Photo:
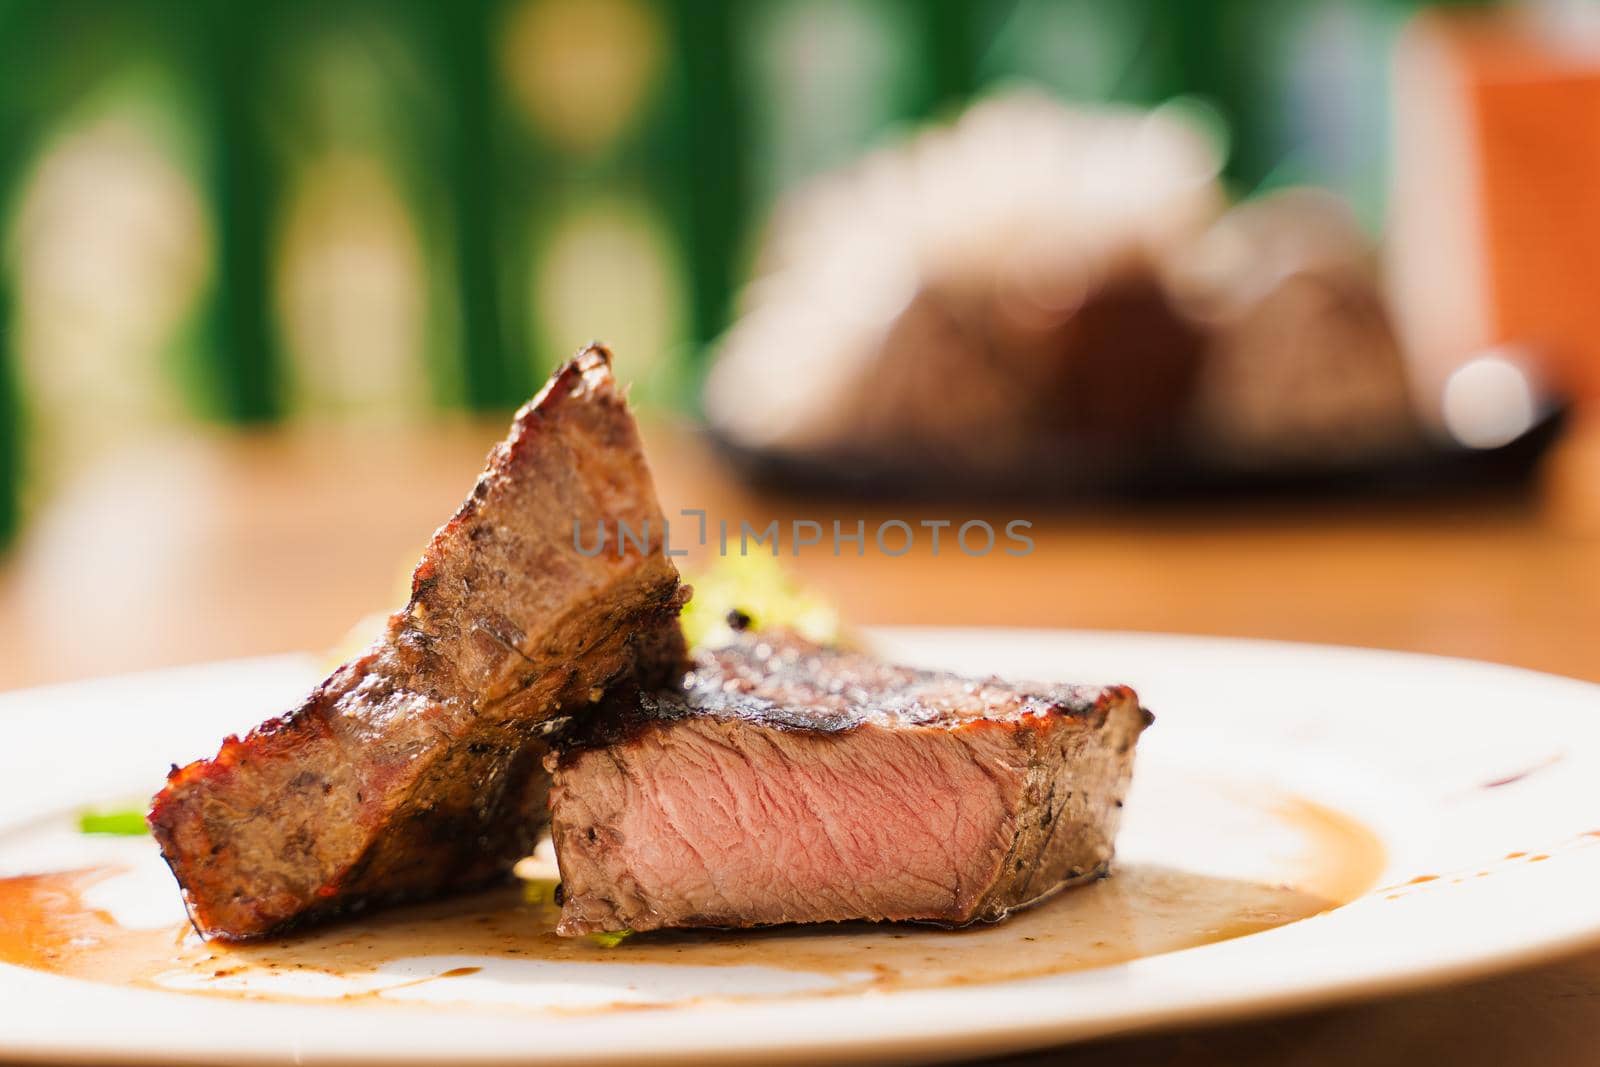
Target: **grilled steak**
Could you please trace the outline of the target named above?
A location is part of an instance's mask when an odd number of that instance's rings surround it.
[[[191,919],[203,936],[233,940],[275,933],[300,922],[366,906],[471,886],[503,874],[529,848],[544,821],[543,724],[595,702],[603,689],[638,668],[645,683],[681,676],[685,655],[675,618],[683,597],[676,570],[662,552],[662,520],[633,420],[614,381],[605,349],[590,347],[557,372],[537,397],[521,410],[461,509],[435,534],[413,576],[411,599],[372,648],[335,671],[299,707],[240,738],[226,738],[217,757],[174,769],[153,803],[149,824],[183,890]],[[578,550],[573,523],[583,522],[587,550],[597,521],[650,530],[645,544],[611,542],[592,556]]]
[[[614,700],[558,738],[550,755],[552,830],[562,878],[562,934],[691,926],[735,927],[848,920],[916,920],[954,925],[996,919],[1107,870],[1136,740],[1150,719],[1130,689],[1016,684],[885,665],[866,656],[819,647],[791,635],[769,631],[700,657],[681,685]]]

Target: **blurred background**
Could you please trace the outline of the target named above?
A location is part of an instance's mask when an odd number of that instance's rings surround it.
[[[1600,587],[1600,273],[1600,2],[1418,4],[1405,0],[412,0],[0,0],[0,686],[334,643],[355,618],[396,605],[408,562],[466,489],[508,414],[580,343],[604,338],[642,413],[664,504],[740,518],[1031,520],[1038,549],[1026,558],[804,556],[788,562],[852,621],[1105,626],[1311,639],[1477,655],[1599,679]]]

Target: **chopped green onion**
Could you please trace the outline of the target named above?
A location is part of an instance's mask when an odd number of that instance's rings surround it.
[[[756,629],[777,626],[788,628],[811,640],[824,644],[838,643],[842,636],[838,610],[824,597],[798,583],[777,560],[768,555],[726,556],[705,573],[685,577],[695,593],[680,617],[689,644],[712,649],[733,640],[734,628],[728,621],[731,612],[743,617],[741,624]]]
[[[143,836],[149,832],[144,811],[138,808],[129,809],[84,811],[79,817],[79,832],[85,834],[95,834],[129,836]]]
[[[585,936],[593,944],[606,949],[615,948],[634,933],[630,930],[591,933]]]
[[[558,882],[550,879],[530,879],[524,881],[522,889],[523,899],[525,903],[533,905],[551,904],[556,902]]]

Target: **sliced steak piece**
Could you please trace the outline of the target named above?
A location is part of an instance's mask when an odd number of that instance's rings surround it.
[[[689,926],[740,927],[803,922],[914,920],[954,925],[995,919],[1107,870],[1137,738],[1150,720],[1130,688],[1014,684],[890,666],[863,655],[820,647],[788,634],[767,632],[699,657],[681,686],[614,700],[558,737],[550,757],[552,829],[562,880],[562,935]]]
[[[545,818],[542,729],[549,719],[585,708],[637,664],[645,682],[681,677],[686,657],[675,619],[683,598],[676,570],[662,552],[662,520],[634,422],[613,379],[606,350],[592,346],[558,371],[537,397],[521,410],[461,509],[436,533],[414,573],[410,601],[371,648],[333,673],[299,707],[240,738],[226,738],[217,757],[174,769],[153,803],[149,822],[202,936],[232,940],[277,933],[304,920],[478,884],[504,873],[530,847]],[[613,534],[619,521],[650,532],[645,546],[615,538],[591,556],[579,551],[573,523],[584,525],[584,547],[592,551],[595,524],[602,519]]]

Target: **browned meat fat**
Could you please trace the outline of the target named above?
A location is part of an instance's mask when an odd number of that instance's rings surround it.
[[[459,512],[437,531],[413,575],[411,598],[371,649],[333,672],[299,707],[240,738],[227,738],[216,757],[174,769],[152,806],[150,826],[183,891],[193,924],[206,938],[245,939],[364,906],[473,886],[502,875],[531,846],[545,819],[544,724],[592,703],[600,691],[638,667],[645,682],[681,676],[685,653],[675,620],[682,598],[676,570],[661,552],[662,519],[636,430],[602,348],[590,347],[561,369],[516,418]],[[630,543],[587,556],[575,547],[574,521],[583,522],[589,548],[597,519],[651,531],[646,548]]]
[[[1107,870],[1137,738],[1150,720],[1130,688],[1015,684],[884,665],[870,657],[819,647],[791,635],[767,632],[699,657],[682,685],[613,701],[559,738],[545,765],[552,771],[552,829],[563,885],[562,934],[694,926],[739,927],[806,922],[916,920],[955,925],[995,919]]]

